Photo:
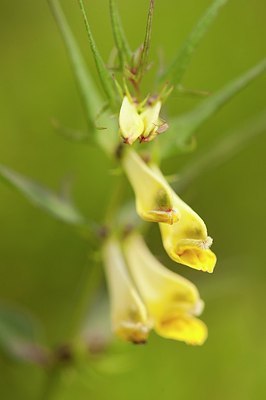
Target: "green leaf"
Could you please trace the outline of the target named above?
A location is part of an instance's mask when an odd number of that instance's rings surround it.
[[[189,35],[172,63],[169,67],[159,78],[160,82],[171,79],[171,83],[175,85],[179,84],[188,66],[192,56],[201,40],[207,31],[217,15],[220,9],[228,0],[214,0],[210,7],[205,12]]]
[[[73,35],[66,20],[58,0],[48,0],[51,9],[61,33],[72,67],[82,101],[85,110],[87,122],[90,130],[93,134],[95,130],[95,119],[103,103],[96,87],[87,69],[86,65],[79,48]]]
[[[185,150],[188,146],[189,141],[197,129],[207,120],[211,117],[224,105],[256,78],[264,73],[266,69],[266,59],[265,59],[248,71],[228,84],[214,95],[201,102],[200,105],[193,110],[170,121],[169,120],[170,129],[161,139],[161,144],[163,148],[162,152],[164,157],[174,155],[179,150]]]
[[[131,58],[132,54],[123,29],[118,11],[115,3],[114,0],[110,0],[109,3],[112,28],[115,42],[117,48],[120,61],[120,64],[122,68],[123,69],[125,65],[130,63]]]
[[[52,125],[56,132],[67,140],[72,142],[79,143],[84,143],[88,144],[90,141],[90,136],[88,132],[81,131],[64,126],[58,121],[58,120],[54,119],[51,121]]]
[[[142,78],[144,74],[147,67],[148,61],[148,55],[150,47],[151,40],[152,24],[154,12],[154,0],[150,0],[150,2],[148,16],[147,20],[145,37],[143,47],[141,54],[140,62],[137,76],[137,80],[140,81]]]
[[[92,52],[100,80],[103,88],[111,105],[113,108],[116,104],[117,99],[116,92],[113,80],[109,72],[106,67],[102,58],[99,52],[92,34],[90,26],[87,17],[83,2],[83,0],[79,0],[80,7],[83,17],[85,25],[89,40],[90,47]]]
[[[41,337],[41,330],[39,325],[31,316],[26,313],[4,305],[0,305],[0,350],[7,355],[22,361],[26,361],[44,365],[48,363],[50,355],[47,349],[40,345]]]
[[[183,191],[197,178],[206,172],[223,164],[247,147],[249,143],[260,135],[266,132],[266,115],[264,110],[263,112],[243,123],[237,128],[230,131],[203,153],[198,156],[178,174],[179,179],[174,186],[174,189],[179,193]]]
[[[2,165],[0,165],[0,179],[7,183],[20,192],[32,203],[42,209],[46,211],[58,219],[70,224],[80,226],[85,224],[86,222],[79,212],[74,206],[64,199],[61,198],[56,194],[46,189],[38,184]]]

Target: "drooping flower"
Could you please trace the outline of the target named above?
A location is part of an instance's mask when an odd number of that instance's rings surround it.
[[[147,308],[153,323],[155,331],[162,337],[183,341],[189,344],[198,345],[203,344],[207,337],[207,328],[205,324],[195,316],[200,314],[203,308],[203,303],[199,296],[197,288],[190,282],[186,279],[167,269],[154,257],[147,247],[140,235],[133,233],[125,240],[124,247],[124,252],[127,263],[138,290]]]
[[[161,222],[169,224],[173,224],[178,221],[179,217],[178,210],[173,207],[173,193],[167,182],[165,181],[157,174],[139,157],[137,153],[130,149],[128,149],[125,153],[122,160],[122,164],[135,193],[136,199],[136,208],[140,217],[147,221],[156,222]]]
[[[146,342],[150,328],[150,322],[148,317],[147,310],[136,289],[128,273],[119,243],[115,238],[108,238],[105,243],[103,249],[103,256],[105,269],[110,297],[111,307],[112,328],[115,334],[124,340],[136,343],[142,343]]]
[[[159,223],[164,247],[169,256],[175,261],[195,269],[209,272],[212,273],[216,263],[216,255],[210,250],[213,240],[208,235],[206,226],[204,222],[195,211],[193,211],[172,189],[173,208],[178,211],[179,217],[180,215],[179,221],[171,226]],[[161,180],[167,183],[160,170],[155,165],[151,168],[157,176],[161,178]]]

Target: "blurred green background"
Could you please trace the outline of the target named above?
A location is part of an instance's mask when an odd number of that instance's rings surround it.
[[[266,294],[265,244],[266,218],[266,169],[265,160],[266,136],[261,135],[226,164],[217,168],[211,168],[183,193],[183,197],[206,221],[210,235],[214,238],[214,250],[219,258],[214,275],[207,275],[178,266],[178,271],[192,279],[198,286],[206,307],[203,317],[209,328],[209,340],[199,349],[151,335],[148,345],[139,347],[117,343],[108,350],[108,354],[96,360],[83,361],[76,367],[66,366],[52,398],[61,400],[106,399],[183,399],[248,400],[265,398],[266,334],[265,310]],[[0,0],[0,26],[1,48],[0,77],[0,162],[56,190],[66,182],[71,182],[74,199],[85,215],[100,221],[104,215],[115,178],[110,174],[111,164],[98,149],[76,143],[70,143],[55,133],[51,125],[51,119],[56,118],[67,126],[85,128],[86,124],[72,74],[60,36],[46,1],[18,1]],[[19,194],[0,184],[0,220],[1,224],[0,257],[0,301],[26,310],[35,316],[43,327],[46,344],[57,346],[68,341],[91,264],[90,246],[68,227],[33,207]],[[231,0],[223,9],[199,48],[184,79],[184,85],[191,88],[214,91],[265,57],[266,43],[265,0]],[[152,57],[170,61],[177,48],[210,2],[206,0],[189,0],[185,1],[157,0],[153,33]],[[209,143],[240,123],[266,108],[266,76],[259,78],[198,131],[198,151],[202,152]],[[47,375],[40,367],[15,361],[2,354],[0,358],[0,398],[7,400],[31,400],[40,399]],[[101,51],[106,60],[113,45],[107,0],[87,0],[86,4],[91,24]],[[127,34],[133,47],[137,47],[143,39],[148,1],[117,0]],[[61,0],[62,4],[72,27],[83,49],[91,71],[96,76],[77,2],[73,0]],[[169,113],[175,114],[190,109],[195,103],[195,99],[173,95],[169,102]],[[174,173],[192,160],[195,154],[174,157],[163,166],[167,174]],[[163,254],[158,232],[154,226],[152,234],[157,253]],[[165,257],[169,267],[174,265]]]

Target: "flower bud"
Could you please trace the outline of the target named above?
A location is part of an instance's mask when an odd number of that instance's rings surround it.
[[[120,110],[119,119],[120,132],[125,142],[131,145],[133,142],[141,136],[144,130],[144,125],[143,121],[141,117],[138,113],[136,105],[133,102],[127,95],[123,99],[122,105]]]
[[[157,134],[157,129],[158,129],[160,125],[162,125],[159,115],[161,107],[161,101],[157,101],[152,105],[148,105],[140,115],[143,121],[144,125],[144,130],[140,138],[141,141],[151,141]]]

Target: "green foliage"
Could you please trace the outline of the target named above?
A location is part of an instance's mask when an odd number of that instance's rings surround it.
[[[265,72],[266,68],[266,59],[265,59],[249,70],[228,84],[215,94],[204,100],[193,110],[170,121],[170,128],[167,134],[161,139],[165,150],[163,152],[164,156],[171,156],[179,151],[191,147],[189,142],[196,131],[200,126],[210,118],[224,105],[259,76]]]
[[[116,93],[113,81],[111,76],[105,65],[103,60],[99,52],[97,47],[93,36],[91,30],[87,17],[83,2],[83,0],[79,0],[81,11],[84,19],[85,25],[89,40],[90,47],[93,55],[102,86],[108,99],[110,103],[111,107],[114,107],[116,103]]]
[[[41,332],[39,324],[31,317],[23,312],[10,307],[8,307],[2,304],[0,307],[0,349],[7,355],[21,360],[42,363],[46,363],[48,355],[48,353],[37,343],[41,341]]]
[[[151,42],[152,24],[154,12],[154,0],[150,0],[149,10],[148,15],[146,26],[146,31],[143,45],[143,49],[141,50],[141,54],[140,61],[137,74],[137,81],[140,81],[145,73],[147,67],[148,61],[148,56]]]
[[[88,136],[91,137],[94,132],[95,134],[95,120],[97,115],[103,104],[95,85],[89,73],[79,48],[73,35],[68,25],[58,0],[48,0],[51,9],[61,33],[65,45],[67,50],[79,91],[85,111],[89,130]]]
[[[131,59],[132,53],[129,46],[128,42],[123,29],[118,11],[114,0],[109,0],[110,13],[111,19],[112,28],[115,42],[117,50],[118,50],[118,54],[120,61],[120,65],[122,69],[126,66],[125,65],[129,64]]]
[[[40,208],[44,210],[56,218],[70,224],[79,226],[85,224],[85,219],[79,212],[69,201],[61,197],[49,190],[15,172],[5,166],[0,165],[0,178],[6,183],[10,185],[14,188],[20,192],[32,203]]]
[[[193,29],[181,48],[178,53],[176,57],[170,66],[159,77],[160,83],[169,78],[174,85],[178,85],[182,79],[184,74],[186,71],[190,62],[191,58],[200,42],[203,37],[208,30],[211,24],[214,20],[218,13],[220,9],[228,0],[214,0],[210,7],[206,11],[198,22]]]
[[[179,173],[177,182],[173,185],[175,190],[180,193],[187,188],[199,177],[209,170],[222,165],[244,149],[255,139],[266,131],[266,118],[265,111],[264,111],[247,120],[246,120],[240,124],[240,126],[223,135],[222,138],[214,143],[201,154],[196,157]]]

